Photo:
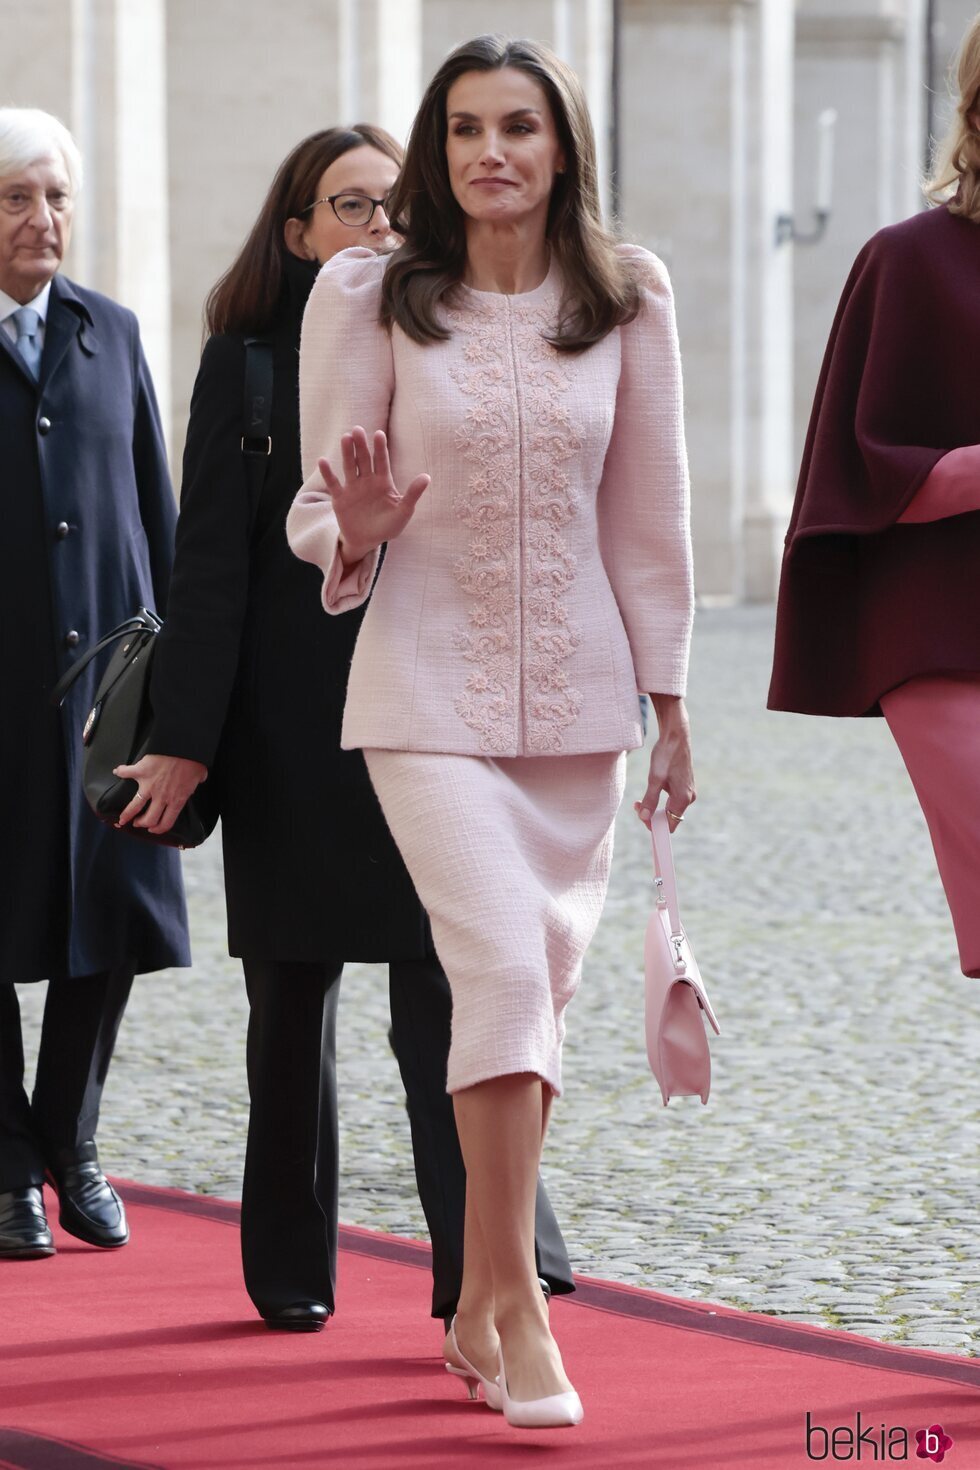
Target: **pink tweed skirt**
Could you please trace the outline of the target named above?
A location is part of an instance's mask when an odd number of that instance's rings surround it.
[[[928,825],[941,878],[951,912],[963,974],[980,979],[980,676],[940,676],[915,677],[880,698],[883,712],[905,762]]]
[[[557,1096],[561,1091],[561,1054],[567,1006],[578,985],[584,954],[597,926],[605,899],[612,856],[614,820],[624,792],[625,756],[615,753],[494,759],[465,755],[364,749],[369,773],[391,830],[431,922],[436,948],[453,992],[453,1026],[446,1087],[451,1094],[499,1075],[537,1073]]]

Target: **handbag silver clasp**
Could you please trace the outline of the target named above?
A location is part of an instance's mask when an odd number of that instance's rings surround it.
[[[680,970],[686,970],[686,962],[683,956],[682,949],[684,941],[684,934],[671,934],[670,941],[674,949],[674,957],[675,967]]]
[[[666,906],[666,899],[664,893],[664,879],[658,875],[655,879],[655,900],[658,906]]]

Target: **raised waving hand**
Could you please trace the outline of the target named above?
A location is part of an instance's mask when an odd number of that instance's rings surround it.
[[[331,500],[341,537],[340,552],[345,564],[352,565],[380,545],[397,537],[410,520],[419,499],[430,483],[429,474],[418,475],[403,492],[397,488],[392,477],[386,434],[380,430],[373,434],[373,449],[364,428],[357,426],[341,439],[343,482],[338,479],[327,458],[319,458],[318,466]]]

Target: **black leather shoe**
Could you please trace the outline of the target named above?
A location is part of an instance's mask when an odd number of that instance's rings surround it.
[[[272,1313],[262,1315],[264,1320],[271,1329],[299,1332],[320,1332],[330,1317],[330,1310],[320,1301],[304,1301],[296,1303]]]
[[[45,1215],[41,1187],[30,1186],[0,1193],[0,1258],[23,1259],[47,1257],[55,1253],[54,1241]]]
[[[122,1247],[129,1241],[129,1230],[122,1201],[106,1179],[100,1167],[95,1142],[91,1140],[73,1149],[59,1150],[49,1158],[47,1176],[59,1199],[59,1223],[66,1232],[90,1244],[106,1249]]]

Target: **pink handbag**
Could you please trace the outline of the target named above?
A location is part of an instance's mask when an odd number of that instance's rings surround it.
[[[654,811],[651,824],[657,902],[648,922],[645,943],[645,1018],[648,1061],[661,1089],[664,1107],[673,1096],[700,1096],[703,1105],[708,1099],[710,1087],[710,1052],[701,1013],[705,1013],[716,1034],[721,1031],[706,994],[696,961],[680,920],[668,818],[663,808]]]

